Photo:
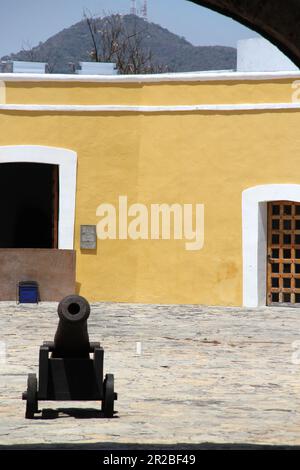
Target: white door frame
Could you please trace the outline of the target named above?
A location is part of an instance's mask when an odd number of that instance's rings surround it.
[[[22,145],[18,146],[0,146],[0,163],[11,163],[18,162],[39,163],[59,165],[59,198],[58,231],[58,249],[73,249],[74,245],[75,202],[76,194],[77,153],[71,150],[60,148],[44,146],[28,145]]]
[[[273,201],[278,201],[282,200],[300,202],[300,185],[294,184],[270,184],[252,187],[244,191],[242,195],[243,240],[243,305],[247,307],[255,307],[266,306],[267,284],[267,203]]]

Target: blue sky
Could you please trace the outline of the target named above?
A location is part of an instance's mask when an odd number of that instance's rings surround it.
[[[0,57],[11,52],[18,52],[26,42],[33,46],[44,40],[63,29],[81,20],[84,8],[88,9],[93,13],[112,12],[128,13],[130,8],[130,0],[1,0],[0,5]],[[232,20],[209,10],[198,6],[186,0],[148,0],[149,20],[162,25],[178,35],[183,36],[195,45],[226,45],[235,46],[238,39],[253,37],[255,33]]]

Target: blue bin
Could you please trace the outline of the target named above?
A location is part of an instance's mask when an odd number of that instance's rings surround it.
[[[38,303],[39,301],[39,287],[37,282],[33,281],[23,281],[18,283],[18,303]]]

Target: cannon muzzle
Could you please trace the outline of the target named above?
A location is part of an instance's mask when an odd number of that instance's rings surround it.
[[[90,314],[90,306],[87,300],[81,296],[71,295],[66,297],[59,303],[58,308],[59,324],[54,339],[54,346],[52,354],[52,357],[57,358],[84,358],[89,357],[90,346],[87,325],[87,320]]]

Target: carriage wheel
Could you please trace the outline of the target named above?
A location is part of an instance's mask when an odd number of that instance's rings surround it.
[[[114,413],[114,401],[116,397],[116,395],[114,392],[114,375],[112,374],[106,374],[104,382],[104,397],[102,401],[102,410],[106,418],[112,418]]]
[[[34,417],[34,413],[38,412],[38,408],[37,387],[37,379],[36,374],[29,374],[28,377],[27,385],[26,402],[26,407],[25,418],[28,419],[33,419]]]

